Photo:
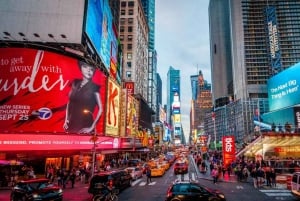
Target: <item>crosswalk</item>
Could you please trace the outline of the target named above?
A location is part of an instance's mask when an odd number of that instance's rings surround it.
[[[191,174],[178,175],[174,175],[174,181],[181,181],[196,180],[197,178],[195,173],[191,173]],[[142,178],[138,179],[132,182],[132,186],[146,186],[146,185],[152,186],[157,184],[157,180],[156,182],[154,178],[153,180],[155,181],[153,181],[148,184],[147,185],[146,179],[147,178]]]
[[[265,194],[270,197],[272,197],[277,200],[284,200],[281,198],[285,197],[289,197],[294,196],[291,193],[291,191],[286,189],[260,189],[259,191]]]

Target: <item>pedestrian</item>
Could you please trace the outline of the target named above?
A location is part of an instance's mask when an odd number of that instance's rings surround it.
[[[63,184],[63,177],[64,175],[62,169],[58,169],[57,172],[56,177],[57,175],[57,178],[58,186],[62,186]]]
[[[64,170],[63,173],[62,181],[63,187],[64,190],[66,187],[66,183],[67,185],[68,181],[69,174],[67,170]]]
[[[69,180],[71,181],[71,188],[74,188],[74,186],[76,178],[76,171],[77,170],[73,169],[70,174]]]
[[[256,168],[253,168],[253,169],[250,174],[251,178],[252,176],[254,188],[257,188],[258,186],[257,172]]]
[[[151,183],[152,182],[151,177],[151,170],[149,166],[147,166],[146,171],[147,180],[147,184],[149,184],[149,181]]]
[[[271,182],[271,187],[276,187],[276,173],[274,169],[275,168],[271,168],[271,174],[270,172]]]
[[[213,168],[211,174],[213,178],[213,183],[216,184],[218,179],[218,169],[217,168]]]

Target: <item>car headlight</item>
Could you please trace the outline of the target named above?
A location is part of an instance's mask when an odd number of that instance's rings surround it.
[[[223,199],[225,199],[225,196],[222,194],[217,194],[218,196],[219,197]]]
[[[34,193],[33,196],[34,199],[40,198],[40,195],[36,193]]]
[[[62,194],[63,192],[62,188],[61,190],[60,188],[58,191],[59,194]]]

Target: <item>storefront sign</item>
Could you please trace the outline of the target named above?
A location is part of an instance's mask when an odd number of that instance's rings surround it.
[[[223,161],[225,166],[227,166],[231,164],[235,159],[235,143],[234,136],[224,136],[222,139],[223,156]]]

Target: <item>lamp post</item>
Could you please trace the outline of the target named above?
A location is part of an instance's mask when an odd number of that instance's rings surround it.
[[[94,133],[92,137],[91,136],[91,141],[93,141],[92,156],[92,167],[91,171],[92,171],[91,175],[91,179],[94,175],[95,170],[96,156],[96,141],[98,140],[96,128],[96,124],[94,128]],[[87,114],[88,112],[88,114],[93,115],[91,111],[87,110],[82,111]]]

